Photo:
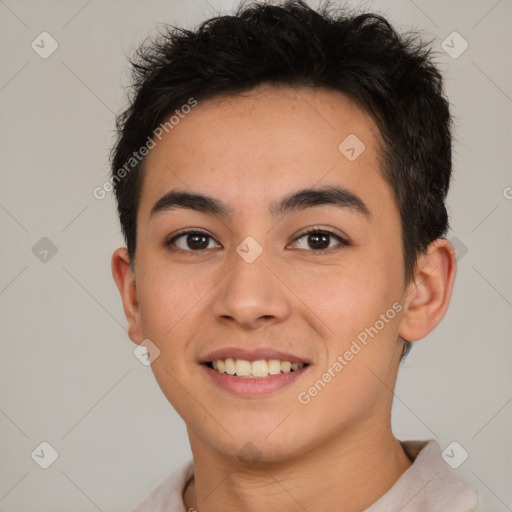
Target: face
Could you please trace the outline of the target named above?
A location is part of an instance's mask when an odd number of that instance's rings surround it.
[[[151,365],[161,390],[186,422],[193,449],[207,448],[227,457],[249,451],[268,461],[286,459],[355,432],[367,432],[387,425],[401,348],[398,336],[406,297],[399,213],[391,189],[380,173],[379,133],[373,119],[342,94],[320,90],[262,87],[239,96],[201,102],[152,148],[147,158],[139,210],[135,262],[135,315],[130,324],[130,336],[136,344],[148,338],[161,352]],[[219,372],[230,371],[272,376],[252,377]],[[288,371],[291,363],[299,363],[296,371]]]

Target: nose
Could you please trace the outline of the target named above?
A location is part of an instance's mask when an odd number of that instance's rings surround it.
[[[285,320],[291,314],[291,307],[288,290],[277,268],[265,256],[265,251],[254,261],[250,264],[237,254],[233,255],[231,270],[220,283],[212,307],[213,314],[218,321],[226,323],[234,323],[245,329],[253,329]]]

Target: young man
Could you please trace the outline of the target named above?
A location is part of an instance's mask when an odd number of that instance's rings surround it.
[[[443,237],[449,229],[445,203],[451,172],[450,115],[441,80],[425,46],[412,36],[401,37],[379,16],[316,11],[299,1],[279,5],[255,4],[239,8],[237,14],[208,20],[196,32],[173,30],[140,51],[134,66],[134,91],[130,107],[118,118],[119,138],[112,155],[113,180],[126,247],[116,250],[112,260],[113,275],[120,291],[132,342],[146,346],[157,383],[186,424],[194,460],[180,467],[139,506],[136,511],[262,511],[477,511],[478,493],[450,472],[435,441],[397,441],[390,428],[391,405],[399,364],[413,342],[433,331],[448,308],[456,270],[454,247]]]

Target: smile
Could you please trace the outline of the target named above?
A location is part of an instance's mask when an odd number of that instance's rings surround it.
[[[220,373],[246,378],[267,378],[270,376],[293,372],[302,369],[308,363],[300,363],[274,359],[263,359],[252,361],[243,359],[228,358],[224,359],[219,359],[205,363],[208,367]]]
[[[210,382],[215,386],[239,397],[248,398],[262,397],[280,391],[301,379],[304,374],[309,373],[310,364],[303,362],[292,362],[288,360],[272,359],[256,359],[252,361],[244,359],[228,358],[224,359],[215,359],[200,365]]]

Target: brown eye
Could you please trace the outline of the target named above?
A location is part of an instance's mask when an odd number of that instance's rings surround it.
[[[310,248],[315,249],[325,249],[329,248],[330,242],[330,235],[325,233],[313,233],[308,235],[308,243]]]
[[[338,235],[329,231],[315,229],[303,234],[296,239],[297,242],[304,238],[306,242],[300,249],[310,249],[316,252],[337,248],[349,245],[347,241],[342,238]],[[338,244],[331,245],[333,239],[338,241]]]
[[[186,235],[185,242],[188,247],[193,250],[204,249],[208,248],[209,243],[208,240],[209,237],[201,234],[190,234]]]
[[[166,245],[171,246],[176,246],[179,250],[187,252],[200,251],[211,248],[210,243],[213,239],[212,237],[203,232],[191,231],[183,232],[173,237]]]

